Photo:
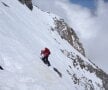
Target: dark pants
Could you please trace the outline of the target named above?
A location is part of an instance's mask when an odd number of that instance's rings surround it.
[[[48,60],[48,56],[46,56],[42,58],[43,62],[49,66],[51,66],[49,61]]]

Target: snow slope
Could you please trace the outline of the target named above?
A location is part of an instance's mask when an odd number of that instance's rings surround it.
[[[61,38],[57,32],[51,30],[51,27],[55,28],[53,18],[56,17],[60,18],[59,17],[53,14],[49,14],[40,10],[40,9],[34,7],[33,11],[31,11],[24,5],[23,5],[16,0],[0,0],[0,64],[4,69],[5,70],[0,70],[0,90],[56,90],[104,90],[102,85],[102,81],[98,78],[96,76],[94,73],[87,72],[86,70],[82,70],[79,66],[75,68],[72,63],[72,60],[66,56],[67,55],[60,51],[62,50],[66,50],[73,53],[73,58],[76,58],[77,55],[81,57],[86,63],[92,64],[69,44],[68,42]],[[48,47],[51,51],[51,56],[50,54],[49,60],[51,63],[51,67],[46,66],[41,60],[40,57],[40,52],[44,47]],[[59,76],[58,73],[53,70],[54,66],[62,75],[62,77]],[[78,80],[75,80],[77,76]],[[74,82],[77,81],[77,84]],[[95,65],[94,68],[96,68]],[[93,89],[90,88],[93,87]]]

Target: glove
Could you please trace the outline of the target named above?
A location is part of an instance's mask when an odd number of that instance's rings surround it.
[[[44,58],[44,54],[41,54],[41,58]]]

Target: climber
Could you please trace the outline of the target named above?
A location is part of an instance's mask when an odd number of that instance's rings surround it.
[[[49,60],[48,62],[48,58],[51,53],[49,49],[47,48],[43,49],[45,50],[41,50],[41,58],[43,62],[49,66],[51,66]]]

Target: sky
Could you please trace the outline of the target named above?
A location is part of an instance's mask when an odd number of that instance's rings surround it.
[[[86,7],[92,9],[96,8],[95,5],[96,0],[68,0],[72,3],[78,4],[84,7]]]
[[[87,57],[92,61],[98,66],[108,73],[108,54],[108,20],[108,0],[33,0],[33,4],[34,3],[40,8],[45,11],[54,13],[60,16],[65,19],[65,20],[77,33],[81,41],[82,43],[83,41],[84,49],[85,47]]]

